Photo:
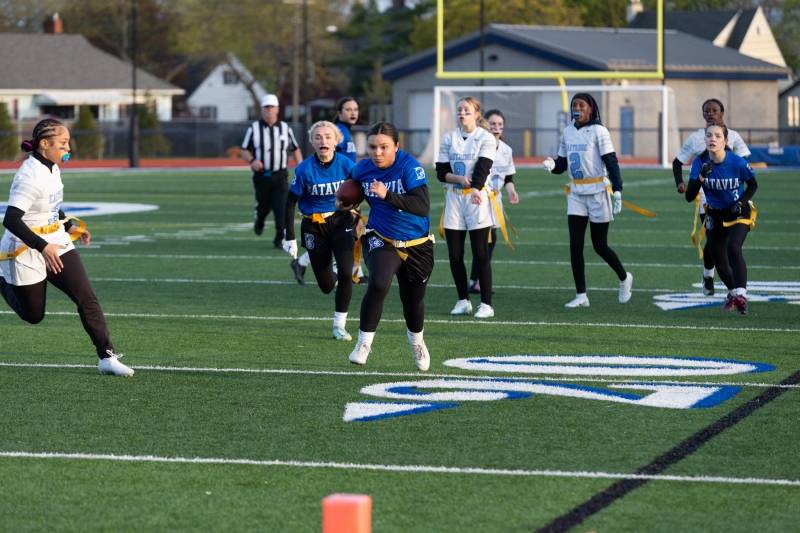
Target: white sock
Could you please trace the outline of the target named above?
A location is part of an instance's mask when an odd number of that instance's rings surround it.
[[[715,269],[714,268],[708,269],[704,268],[703,271],[703,276],[706,278],[713,278],[715,273]]]
[[[306,267],[310,264],[310,260],[308,252],[305,252],[303,255],[298,258],[298,262],[301,266]]]
[[[334,312],[333,327],[345,329],[346,321],[348,313],[346,312]]]
[[[424,343],[423,334],[424,330],[416,333],[407,330],[407,335],[408,341],[410,345],[419,345]]]
[[[746,288],[738,287],[735,290],[735,294],[738,296],[742,296],[746,297],[747,292]]]
[[[371,346],[376,332],[365,332],[359,329],[358,343],[363,344],[367,346]]]

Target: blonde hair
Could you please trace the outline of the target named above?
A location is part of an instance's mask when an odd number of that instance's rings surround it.
[[[488,131],[489,127],[487,119],[482,115],[481,110],[481,105],[480,101],[476,98],[472,96],[467,96],[459,99],[456,104],[463,102],[467,103],[472,106],[477,116],[476,122],[477,126],[487,130]]]
[[[315,131],[320,128],[327,127],[331,128],[334,132],[336,144],[339,144],[343,139],[343,135],[339,128],[334,124],[329,121],[323,120],[317,122],[312,125],[308,131],[308,135],[309,141],[313,141],[313,136]]]

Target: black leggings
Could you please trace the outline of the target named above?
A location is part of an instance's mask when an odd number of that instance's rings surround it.
[[[433,267],[433,245],[429,242],[418,246],[417,250],[409,249],[409,257],[405,262],[401,259],[394,248],[388,245],[375,248],[367,253],[365,259],[370,274],[366,293],[362,301],[360,313],[360,330],[366,332],[375,332],[382,315],[384,302],[392,284],[392,278],[396,275],[399,287],[399,293],[408,330],[414,333],[422,332],[424,325],[424,298],[429,277]],[[369,248],[364,246],[365,251]]]
[[[491,233],[491,242],[488,243],[488,253],[489,261],[491,261],[497,240],[497,229],[492,226]],[[478,261],[473,256],[470,276],[470,280],[478,280],[480,274],[479,269]]]
[[[335,301],[335,312],[347,312],[351,301],[352,293],[353,247],[353,239],[349,235],[350,246],[333,246],[324,253],[319,253],[315,250],[309,250],[309,259],[319,287],[324,294],[329,294],[336,286]],[[331,250],[337,265],[337,273],[333,272],[331,256]]]
[[[72,250],[60,256],[64,267],[58,275],[48,271],[46,280],[30,285],[15,286],[7,283],[0,277],[0,289],[5,300],[21,319],[32,324],[40,323],[45,315],[47,282],[51,283],[69,297],[76,305],[83,326],[95,347],[99,357],[108,357],[106,350],[114,351],[103,312],[89,281],[86,271],[77,251]]]
[[[711,242],[707,236],[705,244],[703,248],[703,265],[706,270],[712,270],[715,266],[715,262],[714,258],[713,253],[709,244]],[[701,213],[700,218],[701,224],[704,224],[706,215]]]
[[[481,294],[481,302],[488,305],[492,305],[492,275],[488,240],[491,227],[487,227],[469,231],[473,262],[477,262],[477,271]],[[468,299],[468,283],[464,259],[464,245],[468,231],[445,229],[451,271],[457,291],[459,300]]]
[[[746,288],[747,280],[747,269],[742,250],[743,243],[749,232],[749,227],[744,224],[736,224],[728,228],[723,227],[721,221],[715,221],[715,226],[708,234],[708,240],[706,248],[710,249],[713,258],[720,278],[729,290],[736,288]]]
[[[568,215],[568,223],[570,238],[570,253],[571,265],[577,294],[586,293],[585,266],[583,252],[586,227],[589,223],[592,243],[595,251],[616,273],[620,281],[626,280],[627,273],[616,253],[607,245],[607,239],[609,223],[599,223],[589,222],[589,216]]]

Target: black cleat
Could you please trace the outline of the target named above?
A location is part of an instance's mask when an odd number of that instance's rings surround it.
[[[714,285],[714,281],[713,277],[703,277],[702,287],[703,295],[708,296],[713,296],[715,292]]]
[[[262,221],[256,220],[254,223],[254,227],[253,227],[255,235],[259,236],[263,233],[264,225],[264,221]]]
[[[297,259],[293,259],[290,264],[290,266],[294,274],[296,280],[299,284],[304,285],[304,276],[306,271],[306,267],[301,265]]]

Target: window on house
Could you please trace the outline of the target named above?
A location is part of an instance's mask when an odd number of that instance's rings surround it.
[[[198,108],[198,117],[205,119],[216,120],[217,116],[217,106],[202,106]]]
[[[53,117],[64,119],[71,119],[75,118],[76,114],[75,110],[75,106],[44,105],[40,107],[40,113],[43,115],[47,115]]]
[[[226,85],[235,85],[239,83],[239,77],[235,72],[230,70],[223,71],[223,83]]]
[[[792,127],[796,127],[800,126],[800,97],[796,96],[789,96],[787,99],[787,122],[788,126]]]

